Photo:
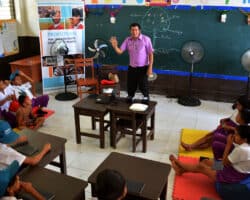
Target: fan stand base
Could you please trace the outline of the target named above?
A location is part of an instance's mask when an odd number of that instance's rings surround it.
[[[75,99],[78,97],[75,93],[67,92],[63,92],[65,93],[60,93],[55,96],[55,99],[61,101],[67,101]]]
[[[179,97],[177,102],[182,105],[187,106],[197,106],[201,105],[201,101],[197,98],[190,96],[182,96],[184,97]]]

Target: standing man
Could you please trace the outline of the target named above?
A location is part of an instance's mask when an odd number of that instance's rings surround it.
[[[153,49],[151,40],[148,36],[141,34],[141,26],[137,23],[133,23],[129,26],[131,35],[131,36],[126,38],[119,49],[118,42],[115,36],[111,37],[110,41],[116,53],[121,54],[126,50],[128,51],[130,59],[129,64],[128,70],[127,81],[128,102],[133,102],[133,99],[138,86],[144,97],[142,101],[144,103],[148,103],[149,99],[148,76],[152,75],[153,57]]]

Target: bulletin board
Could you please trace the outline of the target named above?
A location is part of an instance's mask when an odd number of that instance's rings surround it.
[[[19,53],[19,49],[17,33],[16,21],[14,20],[0,20],[0,57],[3,57]]]

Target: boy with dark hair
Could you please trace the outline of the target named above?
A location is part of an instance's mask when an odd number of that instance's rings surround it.
[[[11,198],[12,197],[13,197],[12,200],[17,193],[22,190],[30,194],[38,200],[45,200],[45,198],[34,188],[30,182],[24,182],[19,180],[19,176],[16,176],[17,173],[19,169],[19,165],[17,161],[15,159],[10,165],[3,169],[0,169],[0,200],[6,200]]]
[[[102,171],[97,175],[96,184],[96,189],[98,200],[119,200],[123,199],[126,195],[127,191],[126,182],[124,178],[118,171],[110,169],[106,169]]]

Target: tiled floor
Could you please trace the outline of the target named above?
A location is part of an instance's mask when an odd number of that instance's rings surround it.
[[[172,153],[177,154],[180,137],[181,128],[189,128],[211,130],[215,128],[220,118],[228,116],[232,113],[231,107],[231,103],[227,103],[208,101],[202,101],[201,106],[195,107],[186,107],[178,104],[175,99],[166,98],[165,96],[155,95],[151,95],[151,99],[158,102],[156,112],[156,133],[155,140],[148,142],[148,148],[147,153],[141,153],[139,147],[137,153],[131,153],[131,139],[125,138],[119,142],[116,150],[109,147],[109,133],[106,134],[105,149],[99,149],[99,140],[91,138],[82,137],[82,144],[76,144],[75,137],[74,117],[72,105],[79,100],[79,98],[72,101],[59,101],[55,100],[54,95],[50,94],[49,108],[54,109],[56,114],[48,118],[43,127],[40,128],[39,131],[66,138],[67,139],[66,148],[66,154],[68,175],[87,180],[89,176],[94,170],[106,157],[110,152],[115,151],[167,163],[169,163],[168,156]],[[167,200],[171,200],[174,174],[171,170],[168,183],[168,193]],[[81,117],[81,127],[87,130],[91,131],[90,124],[90,119],[87,117]],[[86,195],[87,199],[91,199],[91,194],[90,185],[86,190]],[[58,170],[52,167],[48,167],[48,168]],[[125,97],[125,92],[121,94]]]

